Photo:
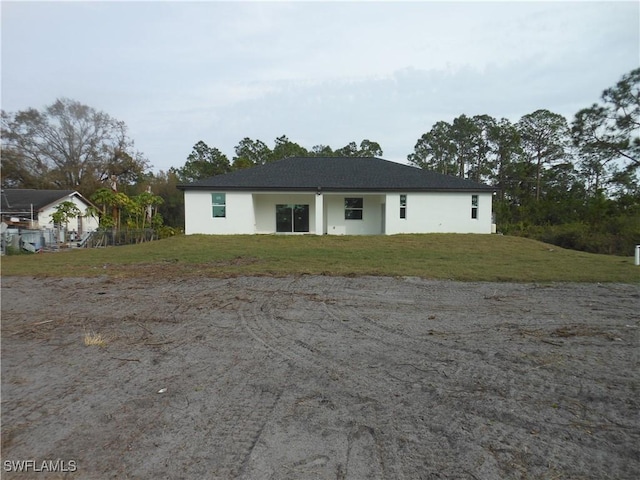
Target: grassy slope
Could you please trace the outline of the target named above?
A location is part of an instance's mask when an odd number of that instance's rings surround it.
[[[564,249],[528,239],[496,235],[472,235],[430,234],[425,235],[369,236],[187,236],[175,237],[160,241],[137,245],[45,254],[2,257],[2,275],[60,276],[80,276],[109,275],[123,277],[159,275],[164,277],[197,275],[220,276],[247,275],[285,275],[294,274],[417,276],[427,278],[472,281],[493,281],[542,282],[559,281],[640,283],[640,267],[633,265],[633,258],[598,255]]]

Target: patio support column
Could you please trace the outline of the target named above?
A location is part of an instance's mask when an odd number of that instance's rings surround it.
[[[315,204],[315,231],[316,235],[324,235],[324,227],[323,222],[324,216],[323,199],[323,195],[319,190],[316,195]]]

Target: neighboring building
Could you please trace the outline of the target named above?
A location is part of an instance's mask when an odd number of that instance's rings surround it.
[[[270,233],[360,235],[445,232],[450,233],[480,233],[487,234],[492,232],[492,200],[494,187],[377,158],[307,157],[294,157],[271,163],[178,186],[184,192],[185,206],[185,234],[266,234]]]
[[[37,230],[54,230],[55,226],[51,217],[56,211],[56,207],[63,202],[69,201],[75,204],[84,215],[71,218],[65,227],[69,232],[74,232],[80,239],[84,234],[97,230],[99,222],[97,216],[92,216],[89,212],[89,207],[93,207],[92,203],[75,190],[47,190],[25,189],[2,189],[0,196],[2,221],[10,228]]]

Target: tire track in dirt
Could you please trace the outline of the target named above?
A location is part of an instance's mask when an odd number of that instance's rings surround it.
[[[305,320],[307,338],[299,338],[300,328],[296,328],[292,322],[284,319],[283,315],[290,300],[290,295],[295,295],[295,290],[272,294],[270,300],[260,303],[254,302],[249,312],[239,312],[241,321],[252,338],[268,349],[272,350],[288,360],[295,368],[312,370],[314,375],[322,375],[328,382],[340,384],[342,389],[350,391],[354,390],[361,396],[376,399],[393,396],[396,389],[393,384],[381,384],[362,371],[350,368],[348,363],[336,361],[330,352],[311,344],[310,339],[318,335],[325,335],[332,330],[330,326],[318,328],[324,320],[318,317],[317,301],[310,300],[303,294],[299,296],[304,299],[303,306],[297,304],[296,308],[303,308],[314,320]],[[371,409],[373,418],[369,418],[368,424],[376,426],[358,425],[358,434],[349,434],[348,440],[352,454],[347,469],[352,472],[364,472],[373,473],[371,465],[378,465],[384,475],[376,477],[361,476],[357,474],[346,478],[404,478],[402,472],[398,470],[399,459],[393,450],[389,450],[389,446],[379,441],[378,426],[375,417],[375,409]],[[369,445],[377,437],[376,448],[366,453],[363,444]],[[373,432],[368,435],[361,432]],[[334,334],[341,334],[336,329]]]
[[[425,475],[425,470],[432,475],[441,475],[447,472],[447,478],[474,478],[472,473],[442,458],[430,456],[429,452],[441,449],[444,442],[449,450],[460,451],[463,456],[472,455],[480,459],[487,457],[482,448],[473,447],[468,443],[470,434],[464,435],[459,433],[472,428],[467,417],[457,419],[456,410],[446,406],[452,391],[466,392],[465,387],[448,379],[460,374],[457,364],[461,363],[458,350],[436,340],[438,336],[416,335],[390,322],[391,318],[381,321],[374,320],[376,308],[385,302],[368,294],[364,300],[352,294],[346,307],[340,307],[340,302],[324,306],[336,320],[347,320],[340,323],[355,334],[366,335],[375,340],[375,345],[393,348],[393,353],[381,367],[377,378],[379,382],[389,381],[389,375],[405,384],[404,397],[393,413],[387,417],[383,429],[386,444],[396,444],[397,455],[402,457],[405,465],[421,465],[422,469],[407,472],[408,477]],[[398,303],[410,305],[416,312],[416,301],[405,297]],[[432,418],[431,412],[441,412],[436,418],[448,418],[442,425]],[[407,404],[420,405],[419,410],[404,408],[405,400]],[[393,313],[387,308],[379,308],[383,312]],[[433,447],[425,449],[425,441]],[[395,313],[402,314],[400,306]],[[494,470],[494,476],[499,476],[499,472]],[[484,418],[479,423],[487,424]]]
[[[215,451],[220,460],[214,473],[220,479],[234,478],[241,474],[245,462],[249,457],[262,431],[283,391],[273,391],[259,387],[245,384],[233,390],[225,399],[224,415],[217,415],[213,421],[214,425],[206,434],[214,440],[211,445]]]
[[[435,437],[421,422],[417,421],[418,414],[403,407],[407,398],[420,397],[421,410],[425,412],[435,406],[430,395],[422,395],[415,392],[416,382],[427,374],[433,383],[442,379],[442,370],[448,363],[440,360],[429,361],[429,345],[406,334],[399,329],[376,322],[367,316],[359,312],[355,304],[362,302],[366,310],[374,310],[380,303],[380,296],[365,295],[366,299],[351,292],[348,306],[340,307],[340,302],[322,302],[322,309],[345,331],[344,335],[365,337],[371,340],[367,357],[377,359],[377,364],[368,371],[374,385],[386,384],[397,395],[398,402],[389,414],[376,417],[374,437],[377,445],[382,445],[380,458],[389,457],[394,463],[393,474],[396,478],[413,478],[424,473],[419,470],[413,470],[410,466],[425,465],[429,462],[428,454],[420,446],[426,436]],[[419,375],[410,375],[406,371],[413,371]],[[400,467],[399,457],[406,468]]]
[[[251,312],[238,312],[242,323],[249,334],[266,348],[272,350],[287,359],[297,368],[309,368],[318,372],[332,380],[361,387],[365,390],[372,388],[371,382],[363,381],[361,374],[343,363],[336,361],[319,347],[311,344],[309,340],[315,335],[319,335],[323,333],[313,329],[317,326],[314,322],[306,333],[308,338],[297,338],[298,330],[288,325],[286,321],[280,321],[276,312],[280,308],[273,305],[280,301],[276,296],[271,301],[260,304],[255,304]]]
[[[350,331],[350,338],[366,337],[372,339],[371,349],[382,351],[395,348],[392,361],[384,362],[383,375],[368,374],[378,386],[386,384],[393,391],[401,381],[409,387],[425,381],[425,375],[431,387],[418,387],[432,396],[431,400],[420,399],[425,407],[437,408],[440,401],[452,401],[469,412],[465,417],[450,422],[448,426],[436,426],[437,434],[446,439],[453,447],[462,448],[460,437],[460,431],[478,431],[491,424],[505,431],[518,431],[520,435],[532,432],[544,433],[554,438],[570,423],[557,425],[537,421],[522,413],[548,406],[539,404],[540,398],[529,399],[517,393],[521,389],[526,390],[524,381],[540,391],[543,397],[554,398],[555,391],[566,390],[567,384],[555,382],[551,371],[533,376],[521,362],[505,361],[504,355],[491,355],[482,350],[468,348],[454,341],[461,338],[461,333],[449,331],[441,333],[454,340],[442,341],[439,334],[417,337],[361,312],[375,309],[374,296],[366,295],[364,299],[351,295],[348,306],[338,308],[336,301],[320,301],[322,308],[334,321],[334,332]],[[387,421],[375,418],[377,437],[386,447],[387,454],[393,449],[395,458],[408,448],[408,442],[398,439],[425,436],[414,416],[399,412]],[[476,452],[477,457],[499,459],[502,464],[524,462],[526,458],[515,458],[519,452],[502,450],[489,441]],[[273,329],[270,334],[287,344],[292,337],[292,329],[275,312],[266,317]],[[472,478],[469,473],[448,466],[449,473],[458,478]],[[508,342],[517,330],[507,325],[500,333]],[[584,444],[584,438],[566,439],[563,442],[573,442],[577,447]],[[414,455],[416,463],[428,460],[417,451]],[[453,418],[451,407],[442,411],[441,416]],[[478,397],[469,408],[469,398]],[[455,308],[448,306],[448,310],[455,313]],[[316,356],[320,353],[311,349],[311,353]],[[474,333],[465,332],[464,338]],[[295,290],[286,293],[293,296]],[[441,312],[443,307],[439,306],[437,311]],[[504,410],[513,412],[505,415]],[[331,297],[331,291],[324,293]],[[281,297],[277,302],[282,306]],[[269,310],[264,305],[261,310]]]
[[[190,453],[189,469],[191,478],[231,479],[241,475],[243,468],[282,394],[282,387],[266,383],[262,380],[279,369],[267,371],[268,365],[250,357],[239,359],[228,366],[222,367],[211,365],[206,368],[199,365],[194,371],[188,367],[181,373],[175,373],[173,380],[165,375],[165,384],[174,385],[163,396],[165,404],[155,406],[156,416],[152,419],[154,408],[146,410],[142,416],[133,408],[127,409],[127,414],[116,419],[119,423],[126,423],[130,417],[141,425],[142,434],[132,440],[136,451],[147,452],[146,456],[134,455],[129,451],[122,453],[127,462],[120,471],[122,475],[140,472],[140,477],[155,478],[183,478],[181,466],[166,463],[172,455],[176,437],[188,442]],[[206,385],[201,390],[184,390],[181,383],[187,373]],[[168,431],[164,425],[172,425]]]
[[[350,338],[363,337],[374,341],[367,344],[367,356],[363,362],[349,369],[348,363],[335,361],[335,355],[328,349],[317,348],[317,341],[311,345],[295,337],[299,329],[285,319],[289,296],[297,294],[295,290],[272,294],[270,301],[255,306],[250,314],[241,316],[243,323],[254,339],[298,365],[321,371],[332,369],[338,372],[343,382],[359,386],[360,391],[366,396],[378,398],[381,388],[391,398],[411,394],[415,382],[424,380],[424,374],[418,371],[431,370],[430,383],[441,383],[445,378],[442,373],[442,368],[433,369],[433,362],[445,367],[449,364],[428,356],[431,344],[416,340],[392,328],[379,324],[368,317],[364,317],[351,307],[344,309],[327,305],[328,301],[313,300],[314,307],[296,305],[298,311],[318,310],[315,305],[320,303],[324,317],[330,317],[329,325],[334,335],[344,335],[347,330]],[[381,464],[385,465],[387,477],[402,478],[403,473],[394,467],[398,462],[400,443],[398,439],[407,435],[419,438],[423,432],[417,428],[413,418],[399,409],[395,414],[383,419],[377,417],[369,419],[380,447]],[[327,318],[315,318],[315,321],[305,320],[306,329],[319,327]],[[382,359],[385,369],[375,365],[372,371],[365,362],[371,358]],[[400,379],[398,369],[414,371],[419,374]],[[322,332],[315,328],[309,337],[328,331],[329,327],[322,327]],[[433,402],[422,399],[425,409]],[[464,385],[459,385],[459,390],[464,392]],[[446,392],[447,388],[441,388],[439,392]],[[398,422],[402,418],[406,418],[405,422]],[[305,291],[301,296],[308,295]],[[304,286],[298,288],[303,291]]]
[[[288,367],[281,363],[275,365],[268,361],[267,355],[244,351],[234,355],[230,365],[222,369],[216,365],[212,365],[208,373],[203,370],[206,396],[215,400],[204,403],[195,402],[199,409],[191,412],[192,421],[184,426],[184,436],[188,435],[198,447],[194,453],[199,463],[201,478],[208,478],[224,480],[240,476],[265,426],[269,420],[283,392],[283,386],[264,380],[273,375],[277,376],[280,371],[285,378]],[[232,322],[222,329],[222,335],[212,336],[210,348],[215,349],[215,342],[222,341],[233,345],[240,341],[244,345],[246,330],[237,322]],[[224,309],[228,304],[227,299],[207,300],[206,294],[203,301]],[[217,325],[220,320],[211,315],[206,315],[212,325]],[[233,306],[228,314],[230,320],[237,316]]]
[[[272,294],[271,300],[254,307],[252,314],[242,317],[243,323],[253,337],[265,346],[276,351],[290,360],[319,371],[334,370],[340,373],[342,380],[359,386],[362,392],[375,398],[383,385],[388,397],[407,395],[404,386],[423,379],[422,373],[414,379],[402,379],[390,372],[397,363],[409,368],[422,369],[415,364],[428,353],[423,342],[418,342],[390,328],[385,328],[370,319],[365,319],[352,308],[340,309],[327,306],[327,302],[322,302],[324,312],[332,317],[336,335],[342,335],[344,330],[351,331],[350,337],[361,336],[374,340],[368,343],[368,358],[372,357],[385,359],[386,368],[380,369],[380,373],[368,373],[365,365],[357,365],[361,368],[347,368],[344,362],[337,363],[329,352],[324,352],[296,338],[297,329],[282,318],[287,305],[284,300],[295,292],[289,291],[281,295]],[[422,430],[416,427],[415,419],[398,409],[395,414],[384,418],[369,418],[369,427],[374,431],[379,447],[379,455],[387,477],[402,478],[404,473],[396,468],[401,451],[406,442],[398,440],[408,435],[417,438],[423,434]],[[437,378],[431,378],[432,383],[442,383],[443,378],[440,371]],[[388,340],[389,335],[400,336],[397,342]],[[423,459],[417,453],[414,460],[419,464]],[[323,319],[317,319],[310,324],[315,327]],[[425,408],[432,403],[422,398]],[[397,350],[400,345],[405,345],[404,349]],[[420,363],[424,369],[432,368]],[[406,349],[407,343],[414,347]],[[463,386],[459,386],[460,392],[464,391]],[[341,320],[349,317],[347,323]],[[313,334],[321,333],[314,329]],[[409,385],[409,394],[413,393]]]
[[[490,356],[483,350],[465,348],[454,339],[461,336],[455,332],[442,332],[448,337],[453,337],[453,341],[437,341],[438,337],[418,340],[397,327],[390,326],[385,322],[379,322],[360,312],[373,309],[371,296],[367,295],[363,302],[359,297],[350,297],[350,306],[344,307],[322,303],[327,312],[337,320],[343,320],[342,325],[356,334],[370,336],[378,344],[395,345],[400,349],[396,356],[396,364],[386,364],[387,373],[402,365],[398,360],[405,361],[404,365],[411,366],[413,375],[407,374],[406,383],[424,382],[425,373],[432,378],[428,380],[438,385],[434,392],[443,399],[458,395],[464,398],[464,406],[472,416],[478,416],[471,423],[479,426],[494,423],[522,432],[542,432],[555,438],[571,424],[571,418],[564,424],[541,423],[522,413],[540,409],[540,397],[554,398],[558,401],[571,401],[566,396],[566,377],[563,382],[557,382],[551,372],[533,373],[519,362],[505,362],[504,356]],[[542,394],[533,399],[520,395],[518,390],[527,390],[527,387],[536,389]],[[419,422],[411,421],[398,430],[398,434],[415,431],[415,427]],[[442,365],[442,358],[446,359],[445,368],[439,369],[440,377],[433,379],[433,363]],[[584,445],[584,438],[564,439],[564,443],[573,442],[577,449]],[[470,409],[468,405],[468,396],[481,395],[483,401],[473,402]],[[571,388],[576,391],[584,389],[584,383],[579,380]],[[465,425],[458,424],[453,431],[459,432],[465,429]],[[564,391],[564,397],[555,396],[555,391]],[[465,368],[450,369],[457,364],[465,365]],[[411,363],[420,358],[424,359],[422,364]],[[505,409],[513,413],[504,415]],[[413,355],[405,355],[409,349]]]

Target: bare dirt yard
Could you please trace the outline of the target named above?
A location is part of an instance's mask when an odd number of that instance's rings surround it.
[[[155,479],[635,479],[640,478],[640,287],[631,284],[542,284],[465,283],[407,278],[354,278],[303,276],[283,278],[194,278],[182,280],[93,278],[39,279],[12,277],[2,278],[2,478]],[[15,473],[23,460],[32,460],[26,473]],[[100,345],[86,345],[87,335]]]

